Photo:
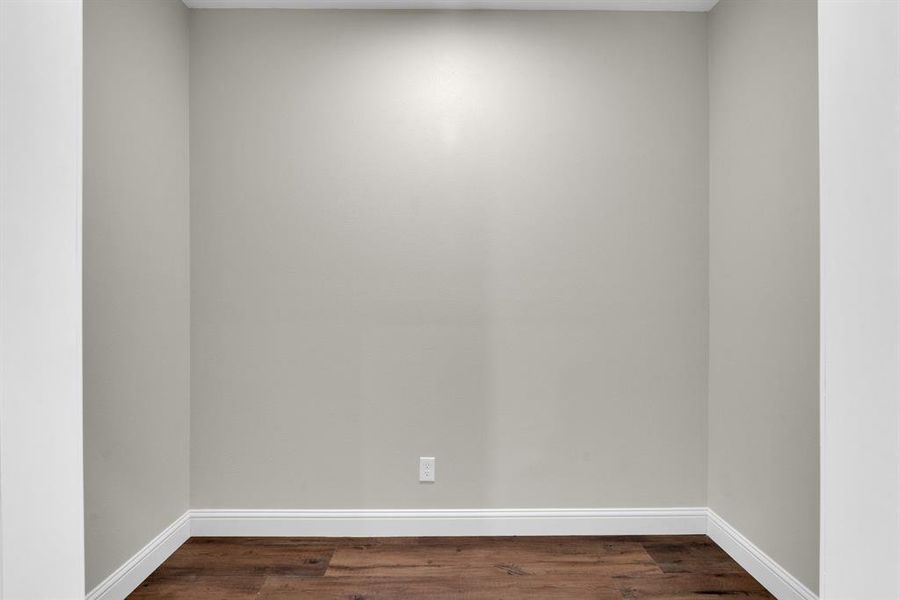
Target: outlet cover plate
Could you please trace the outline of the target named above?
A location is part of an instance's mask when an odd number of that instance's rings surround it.
[[[420,457],[419,462],[419,482],[429,482],[427,483],[435,482],[435,457]]]

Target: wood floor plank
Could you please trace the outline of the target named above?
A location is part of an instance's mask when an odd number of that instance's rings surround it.
[[[264,600],[311,599],[370,600],[437,599],[494,600],[530,598],[545,600],[597,599],[602,600],[773,600],[764,588],[706,536],[366,538],[193,538],[182,546],[128,598],[132,600]]]
[[[229,575],[234,576],[265,575],[320,576],[324,574],[335,548],[335,543],[294,538],[198,538],[189,539],[159,568],[162,573],[170,575],[223,576]]]
[[[587,572],[597,576],[620,574],[661,574],[660,569],[639,543],[621,541],[611,542],[602,538],[537,538],[426,538],[390,541],[386,542],[380,540],[338,547],[330,562],[326,577],[338,576],[383,577],[462,577],[489,578],[501,573],[520,575],[573,575]]]
[[[716,599],[775,600],[762,586],[746,573],[720,574],[668,574],[635,577],[625,576],[616,576],[612,578],[616,587],[621,590],[623,600],[711,600]]]
[[[255,599],[265,580],[265,575],[250,576],[216,575],[208,575],[202,576],[187,574],[175,575],[155,572],[127,597],[127,600],[248,600]]]
[[[268,577],[259,594],[259,600],[289,600],[305,599],[328,600],[459,600],[519,600],[526,598],[545,600],[621,600],[621,593],[613,586],[608,578],[600,578],[590,582],[580,579],[568,581],[564,578],[507,575],[502,577],[484,578],[466,577],[344,577],[298,578],[275,576]]]
[[[699,539],[687,541],[649,541],[641,543],[644,548],[665,573],[705,573],[710,574],[743,573],[743,568],[713,542],[705,537]]]

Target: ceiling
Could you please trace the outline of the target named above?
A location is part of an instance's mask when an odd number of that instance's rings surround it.
[[[206,9],[249,8],[320,9],[473,9],[496,10],[576,10],[708,12],[719,0],[182,0],[190,8]]]

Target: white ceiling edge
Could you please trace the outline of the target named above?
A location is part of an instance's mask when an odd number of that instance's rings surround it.
[[[505,10],[561,10],[630,11],[708,12],[719,0],[182,0],[188,8],[201,9],[400,9],[435,9],[454,10],[458,9]]]

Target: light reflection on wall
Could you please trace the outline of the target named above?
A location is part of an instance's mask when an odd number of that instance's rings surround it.
[[[483,87],[484,74],[489,63],[473,44],[473,40],[455,36],[435,36],[429,39],[418,37],[405,44],[407,57],[414,57],[406,62],[399,92],[409,103],[408,107],[446,150],[456,149],[462,141],[467,129],[472,126],[472,122],[483,110],[485,91]]]

